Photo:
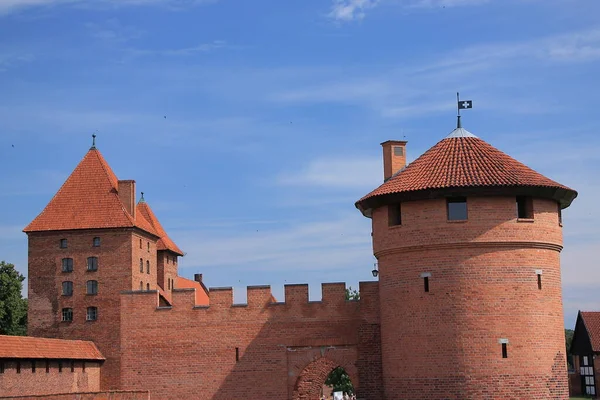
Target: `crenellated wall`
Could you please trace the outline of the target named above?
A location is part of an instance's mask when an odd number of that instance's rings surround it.
[[[360,287],[361,300],[347,302],[344,283],[322,284],[322,301],[308,301],[308,285],[285,285],[285,302],[273,303],[270,286],[252,286],[247,288],[247,304],[233,304],[233,292],[231,288],[210,288],[210,306],[196,306],[194,289],[174,289],[171,307],[159,307],[158,292],[126,292],[121,295],[121,381],[123,390],[149,389],[153,396],[163,399],[195,398],[228,400],[239,397],[266,400],[291,399],[300,376],[309,376],[316,360],[327,359],[326,365],[342,366],[354,376],[360,398],[374,399],[381,398],[381,357],[379,346],[378,282],[361,282]]]

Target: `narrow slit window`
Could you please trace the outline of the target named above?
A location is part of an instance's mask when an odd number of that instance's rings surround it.
[[[143,259],[141,257],[139,261],[140,268],[140,272],[143,273],[144,271],[143,263]]]
[[[501,344],[502,348],[502,358],[508,358],[507,345],[507,343],[503,343]]]
[[[71,360],[70,363],[70,367],[72,374],[75,370],[75,364],[74,360]]]
[[[16,372],[17,374],[21,373],[21,365],[20,361],[17,361],[16,364]]]
[[[541,277],[542,278],[541,274],[537,274],[537,281],[538,289],[541,290],[542,288],[542,281]]]
[[[50,364],[49,360],[46,360],[45,365],[46,374],[47,373],[51,372],[50,371]]]
[[[85,372],[86,370],[86,364],[84,360],[82,363],[82,372]]]
[[[527,196],[516,196],[517,218],[528,219],[534,219],[533,208],[533,201],[531,197]]]
[[[139,247],[141,250],[142,246],[142,239],[139,239]]]
[[[0,374],[2,374],[6,371],[5,370],[4,362],[0,361]]]
[[[37,361],[33,360],[32,359],[31,364],[32,373],[35,373],[36,371],[36,362]]]
[[[562,226],[562,208],[560,204],[561,203],[557,203],[557,207],[558,221],[560,226]]]
[[[236,362],[239,362],[239,347],[237,347],[235,348],[236,358]]]
[[[466,197],[452,197],[447,199],[447,219],[450,221],[462,221],[467,220],[468,215],[467,210],[467,201]]]
[[[150,285],[151,284],[147,283],[146,288],[147,291],[151,290],[150,289]]]
[[[388,205],[388,226],[398,226],[402,224],[401,211],[401,205],[399,202],[398,204],[394,204]]]
[[[147,249],[148,253],[150,250],[150,244],[151,243],[147,242]]]
[[[61,373],[62,373],[63,366],[62,361],[58,361],[58,372]]]
[[[429,277],[425,276],[427,277],[422,278],[424,279],[424,290],[425,292],[429,292]]]
[[[140,290],[143,290],[143,283],[144,282],[140,281]]]
[[[150,274],[150,262],[148,261],[146,261],[146,273],[149,274]]]

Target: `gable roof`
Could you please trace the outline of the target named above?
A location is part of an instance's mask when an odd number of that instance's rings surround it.
[[[105,359],[93,342],[89,341],[52,339],[22,336],[12,336],[0,335],[0,358],[37,359],[70,359],[93,360],[103,360]]]
[[[589,337],[593,352],[600,352],[600,312],[580,312],[580,315],[583,321]]]
[[[196,289],[195,292],[195,305],[209,305],[209,298],[208,294],[203,286],[198,282],[181,277],[177,275],[175,282],[175,288],[178,289],[188,288],[192,288]]]
[[[132,227],[137,227],[156,236],[159,236],[147,221],[136,219],[127,211],[118,194],[118,180],[98,149],[93,147],[87,153],[44,209],[23,231],[27,232],[84,229]]]
[[[359,200],[355,205],[364,212],[376,204],[373,200],[378,197],[396,194],[407,194],[433,190],[496,187],[514,188],[519,187],[548,188],[556,200],[561,202],[563,207],[567,207],[576,196],[577,192],[544,176],[492,146],[463,128],[458,128],[445,138],[424,153],[377,188]]]
[[[144,219],[146,220],[159,237],[157,244],[157,250],[168,250],[181,256],[184,255],[183,251],[171,240],[148,204],[144,201],[140,200],[136,207],[136,215],[140,215]]]

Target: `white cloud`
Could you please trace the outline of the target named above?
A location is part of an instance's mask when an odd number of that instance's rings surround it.
[[[333,0],[333,4],[329,13],[329,17],[337,21],[344,21],[344,22],[364,19],[366,10],[374,7],[378,4],[379,0]]]
[[[276,181],[282,185],[305,186],[315,186],[333,188],[352,188],[363,189],[377,186],[381,179],[382,173],[381,159],[348,156],[344,158],[326,158],[313,160],[299,172],[292,172],[279,175]]]

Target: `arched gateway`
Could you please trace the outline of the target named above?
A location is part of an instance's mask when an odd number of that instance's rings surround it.
[[[358,387],[358,375],[356,367],[353,363],[342,365],[326,357],[321,357],[308,364],[301,372],[296,381],[293,392],[293,400],[319,400],[322,388],[329,374],[337,367],[342,367],[350,377],[355,389]]]

